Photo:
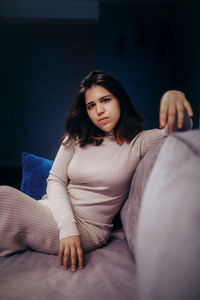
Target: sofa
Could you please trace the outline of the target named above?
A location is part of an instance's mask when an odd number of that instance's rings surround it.
[[[94,300],[112,299],[116,300],[195,300],[200,299],[200,167],[200,129],[194,129],[183,132],[175,132],[161,139],[149,149],[137,167],[132,179],[128,196],[114,220],[114,228],[106,245],[84,254],[84,269],[72,273],[70,269],[66,270],[58,264],[58,256],[41,253],[30,250],[5,257],[0,257],[0,300],[26,299],[33,300],[39,299],[46,300],[60,299],[81,300],[85,299]],[[25,193],[28,183],[28,177],[26,173],[32,169],[26,165],[29,155],[24,152],[23,157],[22,189]],[[43,159],[39,157],[42,169]]]

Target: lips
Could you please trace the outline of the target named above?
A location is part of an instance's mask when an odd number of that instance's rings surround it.
[[[102,122],[108,120],[108,117],[104,117],[100,119],[97,121]]]

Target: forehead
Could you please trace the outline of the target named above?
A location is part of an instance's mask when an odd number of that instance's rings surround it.
[[[93,101],[97,101],[102,97],[110,95],[112,95],[111,92],[110,92],[105,88],[101,86],[95,85],[94,85],[86,91],[85,96],[85,102],[87,103]]]

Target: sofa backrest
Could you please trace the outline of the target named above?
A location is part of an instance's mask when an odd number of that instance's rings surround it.
[[[130,250],[134,255],[134,249],[137,225],[140,207],[142,197],[146,184],[157,157],[164,142],[166,141],[167,137],[163,137],[155,144],[149,149],[138,165],[133,177],[130,188],[129,194],[127,199],[124,203],[119,213],[120,213],[121,221]]]

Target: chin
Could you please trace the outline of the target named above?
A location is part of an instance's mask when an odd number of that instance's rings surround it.
[[[106,128],[102,129],[104,128],[100,129],[102,130],[106,133],[112,132],[113,128],[104,129]]]

